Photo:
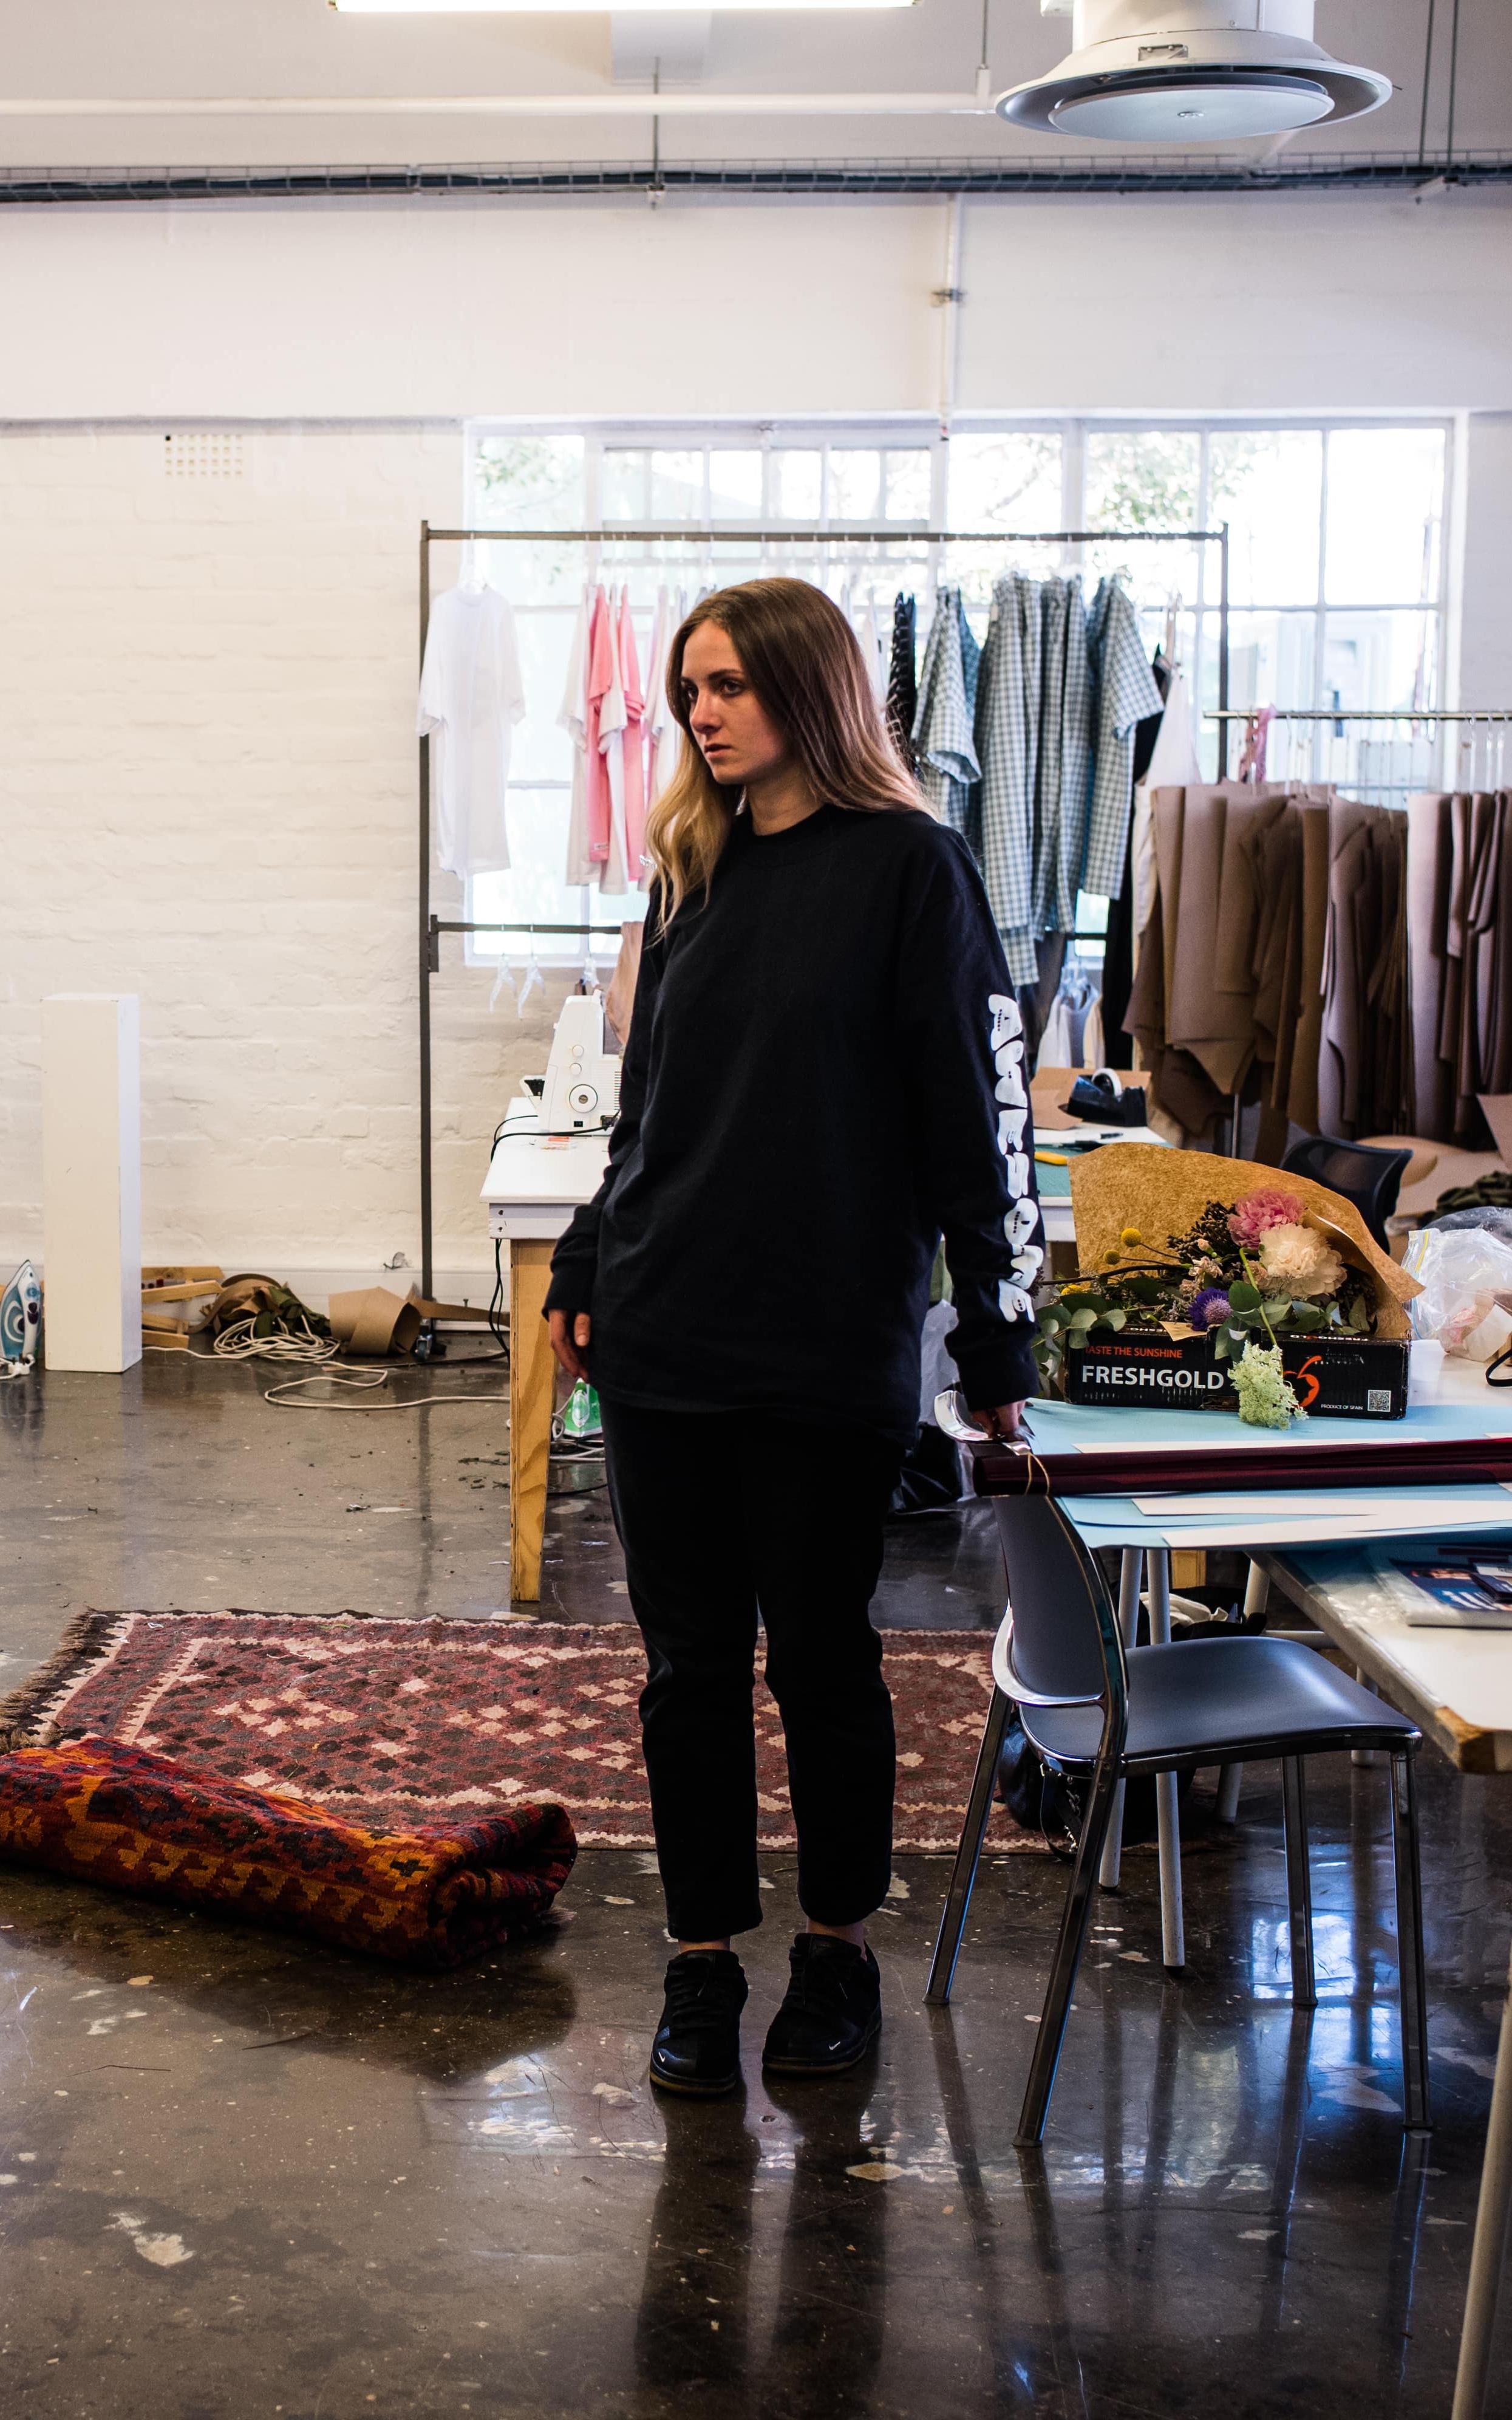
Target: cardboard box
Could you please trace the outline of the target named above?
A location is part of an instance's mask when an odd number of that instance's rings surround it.
[[[1093,1330],[1090,1342],[1068,1349],[1064,1370],[1065,1399],[1074,1404],[1126,1405],[1149,1408],[1237,1410],[1238,1399],[1231,1382],[1232,1361],[1216,1359],[1212,1339],[1199,1333],[1172,1338],[1164,1328],[1128,1331]],[[1283,1338],[1283,1366],[1304,1411],[1313,1416],[1392,1419],[1403,1418],[1407,1405],[1410,1344],[1406,1339]]]

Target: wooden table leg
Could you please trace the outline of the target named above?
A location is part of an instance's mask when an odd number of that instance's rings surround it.
[[[511,1602],[536,1603],[540,1597],[555,1369],[543,1308],[548,1288],[553,1243],[550,1239],[510,1239],[510,1497]]]
[[[1489,2385],[1499,2288],[1506,2256],[1512,2204],[1512,1980],[1509,1977],[1509,1995],[1504,2007],[1474,2235],[1472,2247],[1471,2271],[1451,2420],[1482,2420]]]

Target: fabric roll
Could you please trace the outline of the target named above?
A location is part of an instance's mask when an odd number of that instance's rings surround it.
[[[112,1739],[88,1738],[0,1754],[0,1864],[65,1874],[91,1884],[315,1938],[343,1948],[416,1967],[444,1970],[486,1953],[539,1924],[570,1874],[578,1844],[567,1812],[558,1804],[517,1802],[506,1812],[387,1832],[360,1826],[326,1807],[229,1780]]]

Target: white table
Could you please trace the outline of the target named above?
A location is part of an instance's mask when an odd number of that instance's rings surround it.
[[[490,1237],[508,1247],[510,1296],[510,1556],[512,1602],[535,1603],[540,1595],[555,1369],[543,1311],[548,1286],[552,1248],[576,1209],[597,1190],[608,1160],[609,1133],[558,1136],[531,1130],[536,1105],[524,1096],[512,1102],[481,1191],[488,1210]]]
[[[1034,1404],[1029,1415],[1041,1448],[1109,1454],[1139,1420],[1138,1444],[1169,1446],[1173,1487],[1131,1497],[1077,1496],[1058,1499],[1088,1544],[1118,1545],[1124,1551],[1120,1610],[1128,1640],[1137,1615],[1139,1553],[1149,1560],[1152,1639],[1168,1636],[1168,1555],[1173,1546],[1260,1546],[1255,1573],[1279,1585],[1380,1688],[1464,1770],[1512,1774],[1512,1634],[1414,1629],[1379,1583],[1379,1559],[1384,1546],[1409,1559],[1427,1559],[1439,1537],[1512,1536],[1512,1494],[1505,1486],[1392,1487],[1388,1479],[1392,1438],[1512,1435],[1512,1395],[1488,1387],[1480,1365],[1446,1357],[1433,1345],[1413,1345],[1408,1415],[1401,1423],[1335,1421],[1300,1424],[1286,1434],[1296,1442],[1375,1436],[1381,1448],[1381,1487],[1302,1490],[1291,1503],[1275,1491],[1242,1488],[1243,1453],[1275,1435],[1227,1419],[1237,1476],[1233,1496],[1183,1497],[1179,1486],[1182,1445],[1215,1443],[1224,1414],[1088,1412],[1063,1405]],[[1512,1983],[1504,2011],[1452,2420],[1481,2420],[1512,2207]],[[1179,1836],[1174,1780],[1159,1798],[1163,1931],[1166,1964],[1182,1963]]]
[[[1125,1127],[1103,1126],[1079,1121],[1074,1126],[1034,1128],[1032,1148],[1037,1152],[1066,1152],[1073,1166],[1082,1154],[1070,1152],[1067,1147],[1074,1143],[1129,1141],[1165,1146],[1165,1139],[1149,1126]],[[1068,1197],[1056,1197],[1040,1202],[1047,1243],[1074,1242],[1074,1224],[1072,1202]]]
[[[1359,1544],[1301,1548],[1257,1559],[1267,1577],[1309,1616],[1387,1699],[1432,1736],[1458,1770],[1512,1776],[1512,1633],[1412,1627],[1381,1574],[1386,1552],[1410,1559],[1431,1559],[1438,1532],[1415,1541],[1396,1540],[1389,1549]],[[1483,2411],[1512,2205],[1512,1982],[1504,2009],[1452,2420],[1478,2420]]]

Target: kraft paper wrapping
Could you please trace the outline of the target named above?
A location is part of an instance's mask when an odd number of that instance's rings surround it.
[[[1311,1217],[1327,1228],[1342,1258],[1375,1280],[1376,1335],[1385,1338],[1408,1338],[1412,1330],[1405,1306],[1422,1287],[1375,1245],[1358,1211],[1342,1197],[1300,1174],[1215,1155],[1133,1142],[1105,1145],[1073,1162],[1070,1175],[1080,1267],[1085,1275],[1098,1271],[1105,1253],[1118,1246],[1124,1227],[1137,1228],[1144,1243],[1157,1250],[1189,1230],[1211,1201],[1231,1205],[1257,1189],[1282,1189],[1301,1200]]]

